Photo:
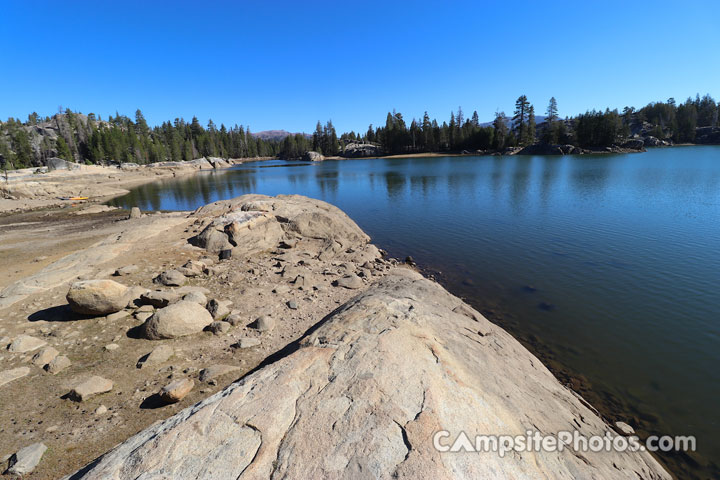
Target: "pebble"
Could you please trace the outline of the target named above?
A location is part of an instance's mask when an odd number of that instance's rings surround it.
[[[105,345],[104,349],[107,351],[112,351],[116,350],[120,347],[118,344],[112,343],[111,344]]]
[[[106,406],[105,405],[101,405],[94,411],[95,415],[102,415],[106,413],[107,413],[108,410]]]
[[[293,300],[291,300],[287,302],[288,309],[297,310],[298,306],[296,302]]]

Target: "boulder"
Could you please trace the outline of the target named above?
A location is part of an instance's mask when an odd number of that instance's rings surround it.
[[[111,391],[113,387],[113,383],[112,381],[99,376],[92,376],[87,380],[78,385],[70,392],[69,397],[74,400],[81,402],[86,400],[93,396]]]
[[[70,366],[71,366],[71,361],[67,356],[63,355],[58,355],[49,363],[43,368],[49,373],[55,375],[59,373]]]
[[[141,210],[137,207],[132,207],[130,213],[128,217],[128,219],[136,219],[141,218],[142,214]]]
[[[111,280],[86,280],[73,283],[68,292],[66,298],[72,310],[77,313],[88,315],[105,315],[117,312],[121,310],[127,306],[129,301],[129,290],[126,286]]]
[[[187,281],[186,275],[175,269],[174,269],[163,272],[159,275],[153,280],[155,283],[167,286],[180,286],[184,285]]]
[[[184,379],[176,380],[165,386],[160,390],[159,395],[160,399],[167,403],[176,403],[180,401],[191,391],[194,386],[194,381],[190,379],[186,378]]]
[[[506,454],[439,451],[433,447],[433,440],[446,447],[464,431],[471,439],[476,434],[525,436],[528,429],[545,433],[564,431],[580,423],[583,436],[612,434],[608,425],[573,392],[561,384],[543,364],[510,335],[483,318],[480,322],[493,332],[487,337],[476,334],[478,322],[452,311],[462,301],[413,271],[398,268],[355,298],[334,311],[288,350],[220,392],[133,436],[77,473],[76,479],[168,477],[177,478],[443,478],[588,478],[668,480],[672,478],[649,452],[560,450]],[[435,435],[439,431],[447,431],[448,437]]]
[[[634,138],[635,139],[630,139],[626,141],[626,142],[622,144],[622,148],[634,150],[644,150],[644,146],[645,144],[643,140],[642,139]]]
[[[17,452],[10,458],[9,466],[7,473],[11,475],[23,476],[32,473],[39,463],[47,448],[43,443],[36,443],[23,448]]]
[[[308,151],[303,154],[302,159],[302,160],[316,162],[325,160],[325,157],[321,154],[317,152],[313,151]]]
[[[343,151],[343,156],[348,158],[371,157],[381,156],[383,153],[382,149],[380,146],[372,144],[356,143],[350,143],[346,145]]]
[[[212,322],[213,318],[207,310],[197,303],[183,300],[160,309],[153,314],[143,325],[143,333],[144,337],[151,340],[168,339],[176,338],[200,332]]]
[[[47,343],[46,341],[39,338],[23,334],[15,338],[9,346],[8,349],[10,352],[19,353],[24,353],[32,351],[37,349],[46,345]]]

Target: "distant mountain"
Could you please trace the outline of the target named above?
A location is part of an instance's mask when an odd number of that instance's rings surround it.
[[[253,136],[260,138],[264,140],[281,140],[288,136],[293,135],[298,134],[296,133],[289,132],[285,130],[267,130],[253,133]],[[305,137],[310,138],[311,136],[310,134],[302,133]]]

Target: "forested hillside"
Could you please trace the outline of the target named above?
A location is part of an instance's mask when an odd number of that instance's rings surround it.
[[[40,118],[36,113],[30,114],[25,122],[12,118],[0,123],[0,153],[9,168],[19,168],[45,165],[48,158],[58,157],[75,162],[101,164],[129,162],[143,164],[164,161],[183,161],[205,156],[214,156],[228,158],[275,156],[278,152],[279,141],[253,137],[248,127],[236,126],[229,129],[222,125],[218,128],[211,119],[205,127],[194,117],[189,123],[182,118],[153,127],[149,126],[140,110],[136,112],[134,120],[122,115],[111,116],[104,120],[92,114],[85,115],[68,110],[50,117]]]

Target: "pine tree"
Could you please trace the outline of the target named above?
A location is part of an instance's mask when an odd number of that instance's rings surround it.
[[[516,137],[521,145],[526,143],[528,132],[527,120],[529,108],[530,105],[525,95],[521,95],[516,101],[513,122]]]

